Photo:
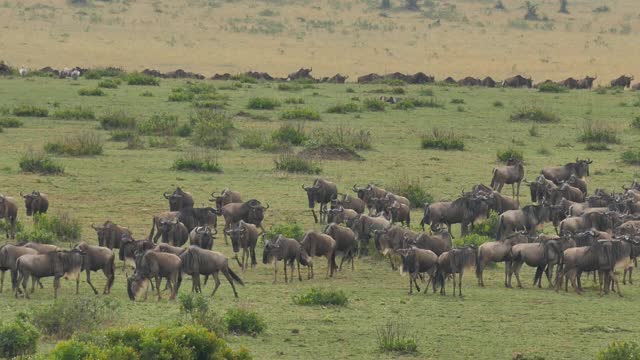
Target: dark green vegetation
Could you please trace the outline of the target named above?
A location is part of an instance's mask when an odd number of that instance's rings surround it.
[[[364,162],[319,158],[323,176],[337,183],[340,191],[349,193],[353,184],[377,183],[410,198],[413,204],[456,198],[464,186],[465,192],[478,182],[489,183],[497,152],[515,148],[522,153],[529,181],[545,166],[565,164],[579,157],[593,159],[589,187],[618,190],[637,176],[638,167],[620,160],[626,150],[640,163],[640,131],[628,125],[640,113],[637,107],[617,105],[634,103],[638,96],[628,91],[602,94],[580,90],[553,94],[524,89],[495,89],[431,86],[406,86],[404,98],[424,99],[428,92],[446,107],[417,107],[403,111],[382,103],[382,111],[368,111],[362,102],[373,96],[367,91],[385,86],[333,85],[320,84],[295,92],[295,98],[304,98],[304,107],[321,112],[321,121],[280,120],[280,112],[302,106],[284,102],[292,93],[277,90],[275,83],[203,82],[230,98],[224,111],[196,110],[190,102],[168,101],[173,89],[187,87],[186,81],[162,79],[159,86],[142,88],[123,84],[100,97],[79,97],[76,86],[65,80],[42,78],[0,80],[0,109],[8,109],[7,118],[18,118],[14,109],[28,109],[19,118],[24,126],[5,130],[0,136],[3,147],[0,163],[3,194],[18,197],[20,191],[40,190],[50,195],[50,219],[66,213],[81,226],[80,239],[96,244],[96,236],[90,224],[110,220],[129,227],[137,239],[147,236],[152,215],[169,209],[162,193],[178,186],[193,193],[198,206],[207,205],[210,193],[228,187],[270,204],[264,223],[269,238],[280,232],[301,239],[303,230],[318,229],[307,209],[307,198],[300,184],[310,184],[317,175],[274,170],[277,153],[239,147],[238,141],[246,131],[257,131],[276,142],[288,142],[295,153],[307,150],[306,144],[317,130],[337,133],[335,129],[354,129],[352,134],[369,133],[371,146],[357,149]],[[523,269],[524,290],[506,289],[502,286],[503,266],[485,271],[486,289],[478,288],[472,271],[465,272],[463,299],[420,294],[407,297],[408,278],[390,270],[388,261],[375,256],[356,261],[355,273],[348,267],[331,279],[324,279],[325,260],[315,259],[316,279],[306,281],[306,269],[302,269],[303,282],[283,283],[282,263],[278,264],[278,282],[273,284],[273,265],[261,264],[262,242],[258,242],[258,266],[243,273],[233,261],[229,263],[247,285],[238,289],[240,301],[234,301],[231,289],[224,281],[213,299],[209,298],[212,283],[203,288],[205,301],[218,316],[200,326],[223,329],[226,310],[241,307],[254,311],[265,321],[266,329],[255,337],[223,335],[234,351],[244,346],[258,359],[338,358],[397,358],[399,354],[380,352],[377,332],[389,321],[399,321],[416,343],[418,353],[404,358],[510,358],[514,352],[548,358],[593,358],[614,340],[631,341],[639,337],[635,316],[622,316],[640,311],[638,284],[623,286],[624,299],[612,295],[599,298],[591,280],[584,280],[585,296],[531,288],[532,269]],[[190,317],[180,310],[180,302],[161,301],[129,302],[125,287],[125,276],[119,262],[112,294],[106,297],[120,303],[105,326],[123,330],[128,326],[167,326]],[[40,151],[47,142],[86,132],[97,132],[104,141],[102,155],[88,157],[48,155]],[[50,307],[53,303],[52,279],[45,279],[30,301],[15,299],[7,289],[0,296],[4,319],[11,321],[18,312]],[[209,145],[224,173],[174,171],[174,161],[197,146]],[[602,121],[616,132],[619,142],[607,144],[612,151],[587,151],[577,138],[588,119]],[[435,128],[451,130],[465,141],[463,152],[421,148],[421,136]],[[340,291],[350,300],[347,306],[299,306],[292,297],[308,294],[312,288]],[[556,114],[560,122],[511,121],[510,116],[528,103]],[[77,106],[92,110],[98,120],[69,120],[37,116]],[[274,110],[246,110],[250,97],[274,98],[282,104]],[[325,112],[330,106],[347,102],[359,103],[361,112],[343,114]],[[63,280],[59,298],[74,299],[75,283]],[[18,218],[28,233],[35,230],[21,203]],[[456,240],[479,243],[489,238],[480,234],[460,240],[458,226],[454,226]],[[38,352],[52,350],[56,339],[41,337]],[[231,257],[232,250],[218,237],[213,248]],[[96,288],[104,287],[105,277],[99,272],[91,275]],[[79,79],[80,88],[95,88],[100,80]],[[412,210],[412,228],[418,229],[422,209]],[[460,114],[450,100],[463,98],[466,111]],[[61,176],[48,176],[31,173],[64,168]],[[193,128],[191,135],[180,137],[176,129],[186,125]],[[187,295],[192,284],[186,276],[180,292]],[[94,295],[86,284],[80,283],[80,295]],[[150,139],[165,143],[167,147],[150,147]],[[60,241],[57,234],[57,244],[67,247],[78,240]],[[146,89],[155,96],[139,96]],[[528,204],[523,187],[521,201]],[[108,114],[123,111],[107,120]],[[481,233],[491,233],[489,225]]]
[[[348,303],[348,299],[346,295],[341,291],[337,291],[314,288],[311,288],[308,292],[303,294],[294,296],[293,298],[293,302],[298,305],[304,305],[308,306],[313,305],[320,305],[327,306],[325,305],[346,306]]]

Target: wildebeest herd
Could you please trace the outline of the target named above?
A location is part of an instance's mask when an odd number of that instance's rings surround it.
[[[581,274],[585,272],[598,274],[600,294],[613,290],[622,296],[618,282],[618,271],[623,270],[623,283],[632,283],[631,274],[640,250],[640,183],[634,182],[622,192],[614,193],[599,189],[589,195],[586,180],[591,160],[577,160],[562,166],[544,168],[532,182],[527,181],[522,161],[510,158],[506,165],[493,169],[490,186],[477,184],[454,200],[423,204],[422,232],[411,231],[411,203],[407,198],[390,192],[373,184],[349,189],[355,194],[340,193],[336,184],[318,177],[310,187],[303,185],[314,220],[325,224],[322,231],[307,230],[299,241],[280,234],[271,239],[265,239],[264,216],[268,208],[255,198],[244,202],[239,192],[225,189],[219,194],[212,193],[210,201],[216,206],[197,208],[192,195],[178,187],[174,192],[162,194],[169,204],[169,211],[153,215],[150,233],[146,238],[136,240],[130,230],[109,220],[100,225],[91,224],[97,235],[97,246],[82,242],[67,250],[53,245],[25,242],[0,246],[0,292],[3,286],[5,271],[10,271],[14,295],[28,297],[43,277],[53,277],[55,298],[62,277],[75,279],[78,294],[81,273],[86,271],[86,281],[96,295],[97,290],[91,282],[90,273],[101,270],[107,280],[102,294],[108,294],[115,280],[116,255],[123,263],[129,297],[134,300],[143,294],[146,300],[149,282],[160,298],[161,279],[166,279],[166,288],[174,299],[185,274],[192,277],[192,291],[201,292],[200,274],[215,280],[212,296],[220,285],[219,273],[223,273],[238,298],[235,284],[245,285],[243,281],[230,267],[228,257],[213,250],[217,232],[217,216],[224,217],[223,240],[230,238],[236,261],[243,272],[257,265],[256,248],[261,235],[264,241],[263,264],[274,263],[274,284],[277,280],[277,263],[283,261],[285,282],[293,281],[295,265],[301,282],[300,266],[306,266],[308,279],[314,277],[314,256],[327,259],[327,278],[341,270],[344,262],[350,262],[353,271],[355,257],[367,256],[371,239],[377,252],[388,259],[392,269],[409,273],[409,292],[420,291],[419,278],[444,295],[446,279],[453,278],[453,288],[462,297],[462,280],[465,269],[474,268],[479,286],[484,287],[483,271],[490,263],[505,262],[504,285],[511,288],[513,275],[521,288],[520,271],[524,264],[535,268],[534,286],[542,287],[543,274],[556,291],[570,282],[576,293],[582,293]],[[479,224],[488,219],[493,211],[498,215],[494,241],[453,248],[451,230],[452,224],[460,224],[462,237],[468,234]],[[18,201],[0,194],[0,218],[6,219],[6,238],[15,238]],[[27,216],[48,211],[49,200],[46,194],[34,191],[23,196]],[[520,207],[520,186],[523,182],[529,187],[532,204]],[[542,230],[546,223],[553,223],[556,234],[543,234]],[[512,185],[512,198],[501,194],[504,185]],[[127,262],[135,269],[131,275],[127,274]],[[342,257],[339,267],[336,261],[337,255]],[[31,290],[26,288],[31,277]],[[314,210],[318,203],[319,217]]]

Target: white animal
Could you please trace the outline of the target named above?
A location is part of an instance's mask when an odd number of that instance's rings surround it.
[[[80,75],[80,71],[77,69],[73,69],[75,70],[72,70],[70,74],[73,79],[73,80],[77,80]]]
[[[29,70],[28,68],[22,67],[19,70],[19,74],[21,77],[25,77],[28,74]]]
[[[64,69],[60,71],[59,78],[65,78],[71,75],[71,69],[65,67]]]

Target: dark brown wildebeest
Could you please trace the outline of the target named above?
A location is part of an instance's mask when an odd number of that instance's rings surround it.
[[[519,230],[523,230],[530,233],[536,230],[537,227],[545,222],[550,220],[550,207],[546,204],[541,205],[528,205],[519,210],[510,210],[505,212],[499,216],[497,234],[497,239],[500,240],[513,233]]]
[[[487,205],[489,209],[495,211],[499,215],[509,210],[517,210],[519,206],[518,207],[519,200],[505,196],[496,191],[492,191],[491,193],[487,194],[482,194],[474,197],[470,200],[479,200],[484,201]],[[470,211],[475,213],[476,209],[470,209]],[[473,202],[474,201],[470,202],[470,206],[473,207]]]
[[[383,198],[384,203],[385,202],[386,206],[391,206],[394,201],[398,201],[397,202],[405,205],[409,208],[411,208],[411,203],[408,198],[407,198],[403,196],[397,195],[390,192],[386,192],[384,197]]]
[[[577,177],[576,175],[572,174],[566,182],[568,184],[579,189],[586,197],[587,193],[587,185],[586,181],[582,179]]]
[[[403,248],[404,244],[414,241],[418,236],[418,234],[407,229],[397,226],[392,226],[378,230],[374,230],[374,244],[379,253],[384,257],[388,257],[389,259],[392,270],[396,270],[396,266],[394,262],[394,255],[396,255],[396,251]]]
[[[175,191],[170,194],[165,192],[164,196],[169,202],[169,211],[178,211],[183,208],[194,207],[194,202],[193,198],[191,194],[183,191],[180,187],[177,187]]]
[[[265,231],[262,225],[262,222],[264,218],[264,213],[269,207],[269,203],[265,208],[256,198],[243,203],[231,203],[223,206],[221,213],[225,221],[224,231],[231,229],[231,225],[242,220],[248,223],[255,225],[263,231]],[[226,233],[225,231],[224,234],[225,244],[227,244]]]
[[[561,269],[563,255],[565,250],[571,248],[576,247],[576,242],[573,237],[561,237],[557,239],[551,239],[544,241],[544,257],[543,261],[546,265],[545,268],[538,268],[535,273],[533,285],[538,284],[538,287],[541,287],[542,276],[543,272],[546,273],[547,279],[549,283],[549,288],[553,288],[554,282],[552,281],[554,268],[557,264],[558,268],[557,277]]]
[[[611,220],[607,214],[599,212],[587,212],[580,216],[567,218],[561,221],[559,227],[559,235],[562,236],[583,232],[593,228],[602,231],[608,231],[612,229],[612,225]]]
[[[529,185],[530,189],[531,199],[532,202],[542,203],[546,199],[550,199],[552,194],[554,190],[557,190],[557,185],[553,182],[545,178],[545,176],[541,174],[536,178],[534,182],[530,182],[523,180],[525,184]]]
[[[19,285],[16,288],[15,296],[18,297],[19,294],[23,293],[20,288],[21,284],[24,291],[25,298],[29,298],[29,292],[27,289],[27,284],[30,277],[37,279],[45,277],[54,277],[54,298],[57,298],[58,290],[60,286],[60,278],[64,276],[66,278],[75,278],[76,282],[76,294],[79,294],[79,275],[83,266],[84,253],[77,249],[71,250],[62,250],[54,251],[43,254],[26,254],[18,258],[16,262],[16,268],[15,277],[12,282]],[[33,292],[33,283],[32,288],[31,292]]]
[[[16,262],[19,257],[26,254],[38,254],[37,250],[29,248],[22,246],[18,246],[10,244],[6,244],[0,247],[0,293],[4,292],[3,291],[3,286],[5,273],[8,269],[10,272],[11,279],[15,278],[14,274],[16,270]],[[18,284],[16,283],[12,283],[12,288],[15,292],[15,289]]]
[[[562,86],[569,89],[577,89],[579,81],[571,77],[568,78],[559,82],[558,81],[558,85]]]
[[[391,223],[385,218],[381,216],[377,217],[373,217],[365,215],[361,215],[353,220],[351,228],[356,235],[359,242],[359,256],[364,255],[368,255],[368,246],[371,235],[374,230],[381,230],[390,227]]]
[[[581,203],[585,201],[585,196],[583,192],[578,188],[572,186],[565,182],[558,187],[558,191],[562,196],[563,198],[573,202]]]
[[[327,210],[327,223],[343,223],[350,227],[355,219],[360,216],[355,210],[350,209],[346,209],[341,206]]]
[[[498,167],[494,168],[492,173],[491,188],[499,192],[500,192],[505,184],[512,184],[512,197],[519,199],[519,194],[521,183],[524,178],[524,168],[521,160],[510,158],[507,162],[507,166]],[[517,184],[517,193],[515,188]]]
[[[453,284],[453,296],[455,296],[456,288],[456,274],[458,274],[458,292],[460,297],[462,297],[461,289],[464,271],[468,268],[475,268],[477,249],[476,247],[463,247],[449,250],[439,255],[435,285],[440,284],[440,295],[446,295],[445,287],[447,277],[452,274]]]
[[[418,72],[410,76],[407,82],[411,84],[420,84],[433,83],[435,80],[434,76],[428,75],[422,72]]]
[[[339,73],[328,79],[325,81],[329,83],[344,84],[349,77],[350,76],[341,75]]]
[[[162,252],[169,253],[179,256],[185,251],[188,250],[185,248],[172,246],[168,244],[164,243],[159,243],[153,250],[158,252]]]
[[[178,211],[171,211],[167,212],[162,212],[152,217],[152,224],[150,233],[147,240],[150,241],[157,242],[158,238],[162,236],[161,226],[162,222],[171,222],[178,219],[180,214]],[[154,237],[154,231],[155,233],[157,228],[157,232]]]
[[[343,207],[345,209],[349,209],[353,210],[357,213],[360,214],[364,213],[366,206],[365,202],[361,198],[353,197],[347,194],[343,194],[343,199],[334,199],[331,203],[333,208]]]
[[[255,225],[246,223],[242,219],[230,229],[225,232],[231,237],[232,246],[236,261],[237,261],[243,272],[246,270],[247,264],[251,259],[251,269],[257,265],[255,249],[258,238],[261,234]],[[238,258],[238,253],[242,248],[242,262]]]
[[[630,87],[631,83],[634,78],[633,76],[629,76],[623,75],[615,79],[610,82],[611,87],[620,87],[625,88]]]
[[[463,196],[452,202],[439,202],[431,204],[425,202],[423,217],[421,221],[421,226],[424,231],[424,224],[429,224],[433,230],[437,228],[439,224],[446,224],[449,232],[451,235],[451,225],[459,223],[461,224],[461,232],[464,237],[468,230],[468,220],[466,205],[468,199]]]
[[[631,87],[632,90],[636,91],[640,91],[640,83],[637,83],[632,86]]]
[[[369,73],[371,74],[364,75],[357,78],[357,83],[360,84],[366,84],[376,82],[382,80],[382,76],[379,75],[374,73]]]
[[[572,163],[568,163],[563,166],[551,167],[547,167],[542,170],[541,174],[547,179],[554,182],[555,184],[559,184],[564,181],[567,181],[572,175],[576,175],[579,179],[589,175],[589,166],[593,161],[589,159],[583,160],[576,159],[576,161]]]
[[[312,279],[314,276],[313,262],[312,257],[321,257],[323,256],[327,258],[327,277],[333,277],[334,270],[338,270],[335,261],[337,243],[331,236],[315,231],[306,231],[300,243],[302,252],[309,258],[308,263],[308,279]]]
[[[218,234],[216,230],[213,234],[208,226],[200,226],[202,227],[197,227],[193,229],[189,235],[189,239],[190,245],[198,246],[204,249],[211,250],[213,246],[214,242],[214,235]]]
[[[163,243],[167,243],[173,246],[180,247],[186,243],[189,237],[189,231],[185,225],[177,220],[176,218],[171,221],[166,221],[162,220],[160,223],[159,231],[161,234]]]
[[[315,212],[315,204],[318,203],[320,208],[320,223],[326,220],[327,206],[332,200],[337,199],[338,194],[337,187],[334,183],[328,181],[320,178],[316,178],[312,186],[305,187],[303,183],[302,188],[306,192],[308,199],[308,205],[311,210],[315,223],[318,223],[318,218]]]
[[[514,233],[504,239],[492,242],[487,242],[483,244],[478,248],[476,264],[476,275],[478,279],[478,284],[482,287],[484,287],[483,272],[487,265],[492,262],[505,262],[505,272],[504,281],[505,287],[509,287],[508,278],[511,266],[511,247],[519,243],[527,242],[528,238],[522,233]]]
[[[349,227],[342,227],[335,223],[329,223],[322,232],[332,237],[336,242],[336,255],[341,254],[342,256],[338,271],[340,271],[345,260],[351,261],[352,271],[355,269],[354,260],[358,247],[358,242],[355,234]]]
[[[7,225],[5,228],[6,234],[6,238],[15,239],[16,227],[17,213],[18,215],[17,205],[16,201],[12,198],[0,194],[0,219],[5,219]]]
[[[118,225],[109,220],[108,220],[101,226],[91,225],[96,232],[98,237],[98,245],[109,248],[109,249],[120,248],[120,243],[123,236],[132,237],[132,234],[130,230],[124,227]]]
[[[468,76],[458,81],[458,85],[461,86],[480,86],[482,83],[483,82],[479,79],[474,77]]]
[[[181,272],[182,262],[180,257],[170,253],[157,252],[152,250],[143,251],[136,252],[136,270],[134,274],[127,279],[127,292],[130,299],[134,302],[141,291],[146,290],[146,286],[149,281],[154,285],[154,279],[158,300],[161,300],[160,287],[160,282],[163,277],[167,280],[167,286],[171,288],[170,300],[175,299],[181,280]],[[145,291],[144,300],[147,298],[147,291]]]
[[[577,85],[577,89],[591,89],[593,85],[594,80],[597,79],[597,76],[592,77],[588,76],[585,77],[585,78],[578,80]]]
[[[457,84],[457,81],[453,78],[450,76],[446,78],[443,81],[443,83],[448,84]]]
[[[491,78],[491,77],[488,76],[481,80],[481,85],[485,87],[494,88],[496,85],[496,81]]]
[[[274,278],[273,283],[275,284],[277,280],[277,262],[283,260],[285,276],[285,283],[288,283],[287,272],[287,265],[289,265],[291,269],[291,283],[294,279],[293,273],[294,271],[294,262],[297,262],[298,275],[299,281],[303,281],[300,272],[300,264],[307,266],[308,262],[308,259],[302,251],[300,243],[294,239],[287,238],[279,234],[275,241],[267,240],[263,252],[263,264],[267,264],[273,261],[274,263]]]
[[[109,294],[115,278],[115,255],[111,250],[105,247],[95,246],[89,246],[86,242],[82,241],[75,247],[85,254],[82,269],[86,271],[86,281],[93,290],[94,294],[98,295],[98,292],[91,282],[90,273],[101,270],[107,279],[103,292],[103,294]]]
[[[127,269],[126,268],[126,263],[128,259],[133,263],[135,268],[136,262],[136,252],[140,252],[143,253],[144,251],[151,250],[155,248],[155,243],[148,240],[135,240],[131,237],[125,235],[121,240],[121,245],[119,249],[119,260],[123,261],[123,270]]]
[[[502,84],[503,87],[521,88],[524,87],[531,88],[532,86],[532,82],[531,78],[524,78],[524,77],[520,75],[516,75],[516,76],[505,79]]]
[[[409,294],[413,294],[413,287],[414,283],[418,292],[421,292],[417,282],[417,279],[420,274],[427,273],[429,277],[429,282],[434,281],[434,277],[436,273],[438,256],[436,254],[429,250],[420,249],[416,247],[412,247],[405,249],[398,249],[397,252],[402,258],[402,271],[410,273],[409,282],[410,287]],[[428,293],[428,284],[424,291],[424,295]]]
[[[397,201],[395,201],[386,209],[390,215],[390,219],[391,223],[400,222],[409,228],[411,223],[410,216],[410,207]]]
[[[520,278],[520,270],[525,263],[529,266],[534,267],[538,269],[546,267],[545,246],[544,242],[535,242],[533,243],[524,243],[516,244],[511,247],[511,268],[509,273],[508,282],[510,288],[511,284],[512,277],[515,273],[518,288],[523,288]],[[551,282],[551,274],[547,273],[549,282]],[[534,287],[537,279],[534,276]],[[541,287],[541,280],[538,285]]]
[[[452,239],[449,233],[445,231],[431,235],[425,233],[421,233],[413,239],[406,235],[412,235],[409,233],[405,233],[403,240],[403,247],[411,246],[415,246],[422,249],[429,250],[433,251],[437,256],[447,251],[451,250],[452,246]]]
[[[47,212],[49,205],[49,203],[47,195],[38,191],[34,191],[30,194],[24,195],[20,193],[25,201],[26,215],[31,216],[35,214],[43,214]]]
[[[216,196],[214,192],[211,195],[212,199],[209,201],[216,203],[216,208],[219,212],[225,205],[232,203],[242,203],[242,197],[240,193],[236,191],[231,190],[226,188],[222,191],[220,196]]]
[[[192,276],[193,285],[191,291],[201,292],[200,279],[200,274],[205,275],[212,275],[214,279],[215,283],[211,296],[215,294],[220,285],[219,274],[221,271],[232,287],[235,297],[239,298],[234,283],[235,281],[242,286],[244,286],[242,279],[229,267],[228,258],[221,253],[213,251],[202,249],[196,246],[191,246],[179,257],[182,261],[182,272]]]
[[[366,205],[369,210],[369,214],[373,213],[372,212],[372,208],[374,204],[371,199],[377,198],[379,199],[385,197],[387,192],[385,189],[378,187],[372,184],[369,184],[365,187],[359,188],[354,185],[352,190],[356,193],[358,198],[362,200]]]

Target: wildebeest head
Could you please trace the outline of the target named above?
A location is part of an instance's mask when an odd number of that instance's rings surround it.
[[[308,199],[309,208],[314,208],[315,204],[315,202],[320,200],[319,197],[320,184],[317,183],[313,186],[306,186],[302,185],[302,188],[306,191]]]
[[[40,193],[35,191],[34,191],[30,194],[23,195],[21,192],[20,194],[24,199],[25,200],[25,204],[26,212],[27,216],[32,216],[34,211],[34,203],[37,202],[40,197]]]
[[[178,211],[184,207],[190,197],[190,195],[182,190],[179,186],[173,193],[169,193],[165,192],[163,195],[169,202],[170,207],[170,211]]]
[[[593,161],[589,159],[585,160],[580,160],[576,158],[575,167],[575,175],[580,178],[581,178],[585,176],[589,176],[589,166]]]
[[[94,224],[91,225],[91,226],[96,232],[98,238],[98,242],[99,246],[104,246],[105,244],[105,240],[106,226],[97,226]]]
[[[135,300],[139,294],[146,290],[147,284],[147,280],[138,273],[134,273],[132,276],[127,278],[127,292],[130,300],[135,301]]]
[[[337,222],[339,216],[344,212],[344,208],[341,206],[337,206],[337,207],[329,209],[327,212],[327,222],[329,223],[333,223]]]
[[[264,219],[264,212],[271,206],[267,203],[266,207],[261,205],[261,204],[258,200],[252,199],[254,200],[250,200],[246,203],[249,208],[248,217],[247,216],[248,221],[246,222],[259,226]]]
[[[354,183],[352,191],[353,190],[356,193],[358,198],[366,202],[366,189],[364,188],[358,188]]]
[[[229,230],[224,231],[231,237],[233,251],[235,253],[239,252],[240,248],[240,241],[246,236],[247,230],[244,224],[246,224],[242,220],[234,226]]]
[[[200,238],[200,245],[204,248],[211,249],[213,246],[213,241],[214,235],[218,234],[217,233],[217,229],[216,231],[215,228],[213,234],[211,230],[212,229],[207,226],[202,226],[194,228],[195,232]]]

